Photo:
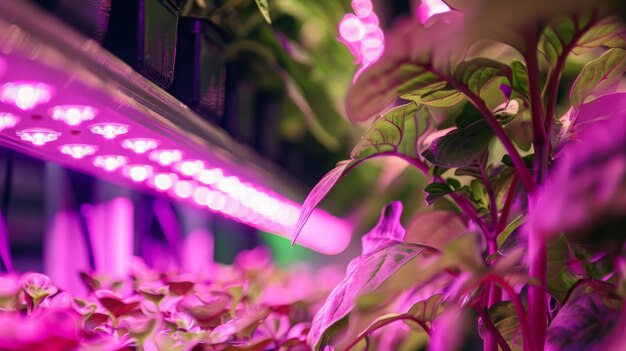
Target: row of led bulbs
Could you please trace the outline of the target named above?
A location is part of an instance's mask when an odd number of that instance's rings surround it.
[[[196,181],[181,179],[176,173],[155,173],[150,165],[128,164],[128,158],[120,155],[98,155],[93,158],[93,165],[109,172],[121,169],[123,175],[135,182],[145,182],[154,189],[184,199],[191,199],[198,205],[207,207],[212,210],[255,224],[268,226],[277,225],[289,227],[295,223],[299,212],[297,207],[292,204],[280,201],[267,194],[239,181],[237,177],[224,175],[220,168],[207,169],[201,160],[183,160],[183,153],[178,150],[156,150],[160,141],[150,138],[129,138],[122,141],[121,146],[138,154],[147,154],[150,160],[164,166],[171,166],[182,175],[193,179]],[[0,90],[0,97],[3,103],[11,103],[22,110],[28,110],[50,101],[52,88],[44,83],[20,82],[5,83]],[[90,106],[76,105],[54,106],[49,112],[52,119],[63,122],[70,126],[77,126],[96,117],[98,110]],[[59,138],[60,132],[44,128],[28,128],[15,131],[20,140],[29,142],[36,146],[42,146]],[[91,132],[102,136],[106,139],[113,139],[129,132],[129,126],[121,123],[97,123],[88,127]],[[79,144],[66,144],[59,148],[60,152],[76,159],[80,159],[95,154],[98,149],[97,145]],[[9,113],[0,113],[0,130],[16,127],[20,120],[19,116]],[[198,182],[213,188],[202,186]]]

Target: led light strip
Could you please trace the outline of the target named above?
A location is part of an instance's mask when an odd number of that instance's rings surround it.
[[[293,194],[295,187],[285,184],[288,178],[275,169],[258,164],[259,157],[249,150],[236,143],[221,131],[209,125],[177,100],[146,80],[116,58],[92,42],[85,39],[61,23],[26,2],[16,1],[0,1],[0,143],[26,153],[141,190],[162,194],[275,234],[290,237],[301,206],[282,194]],[[343,251],[350,241],[351,227],[347,222],[317,209],[302,232],[299,244],[324,253],[333,254]],[[333,232],[332,236],[318,234],[322,232]]]

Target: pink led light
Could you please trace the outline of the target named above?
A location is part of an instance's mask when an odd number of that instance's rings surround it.
[[[35,82],[11,82],[3,85],[0,91],[0,96],[3,103],[11,103],[23,110],[28,110],[33,108],[38,105],[47,103],[51,97],[52,88],[47,84]]]
[[[193,192],[193,199],[195,203],[201,206],[203,206],[207,205],[207,197],[210,191],[207,187],[202,186],[198,186]]]
[[[0,131],[5,130],[3,129],[15,127],[20,120],[20,118],[19,117],[9,113],[0,113]]]
[[[53,130],[42,128],[28,128],[16,132],[16,135],[20,137],[21,140],[30,142],[36,146],[42,146],[47,143],[57,140],[61,133]]]
[[[135,165],[128,165],[124,167],[123,174],[127,177],[136,182],[140,182],[144,181],[149,178],[152,173],[152,167],[148,165],[137,164]]]
[[[210,185],[218,183],[223,176],[223,173],[221,169],[205,169],[199,172],[196,176],[196,180],[197,180],[203,183],[203,184]]]
[[[84,144],[66,144],[59,148],[61,153],[70,156],[75,159],[81,159],[86,156],[93,155],[96,151],[98,149],[97,146]]]
[[[176,175],[172,173],[158,173],[153,179],[153,184],[156,189],[162,191],[166,191],[172,188],[177,179]]]
[[[193,176],[197,174],[203,170],[205,166],[203,162],[199,160],[184,160],[186,161],[178,162],[176,165],[176,169],[182,173],[184,175],[189,176]]]
[[[160,144],[156,139],[146,138],[132,138],[130,139],[125,139],[122,143],[122,147],[133,151],[136,153],[141,154],[154,149]]]
[[[424,23],[429,18],[436,14],[442,13],[450,11],[450,9],[443,1],[439,0],[422,0],[417,10],[420,22]]]
[[[349,42],[356,42],[362,39],[365,34],[365,29],[362,22],[358,17],[353,14],[346,14],[341,21],[339,25],[339,32],[342,38]]]
[[[352,0],[351,5],[355,13],[358,17],[365,17],[369,16],[372,12],[373,8],[373,6],[370,0]]]
[[[101,123],[95,124],[90,126],[90,131],[95,134],[102,135],[106,139],[113,139],[119,135],[128,133],[129,127],[128,125],[116,123]]]
[[[206,201],[207,201],[207,205],[211,210],[216,211],[220,211],[225,207],[226,203],[226,199],[225,195],[218,191],[211,191],[207,194]]]
[[[364,27],[366,28],[366,33],[361,41],[361,45],[364,47],[371,48],[382,47],[384,44],[384,34],[382,30],[377,26],[373,24],[368,24]]]
[[[160,164],[164,166],[168,166],[172,164],[181,160],[182,158],[182,152],[178,150],[154,150],[149,155],[149,159]]]
[[[182,199],[186,199],[192,196],[193,192],[193,186],[192,182],[183,180],[181,180],[176,183],[174,187],[174,194],[178,197]]]
[[[116,170],[123,166],[127,163],[127,158],[123,156],[115,155],[101,155],[95,157],[93,162],[95,166],[103,169],[108,172],[111,172]]]
[[[225,177],[221,178],[217,184],[217,187],[222,191],[226,193],[230,193],[236,190],[237,188],[240,184],[240,182],[238,178],[233,176],[227,176],[229,177]]]
[[[59,120],[64,122],[70,126],[77,126],[86,121],[91,120],[95,117],[98,112],[98,110],[90,106],[70,105],[63,106],[56,106],[51,109],[51,117],[55,120]]]

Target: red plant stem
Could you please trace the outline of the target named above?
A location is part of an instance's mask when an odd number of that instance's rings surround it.
[[[408,315],[399,315],[382,323],[372,330],[366,331],[362,333],[356,338],[346,347],[345,351],[347,351],[351,349],[359,343],[363,339],[367,337],[368,335],[384,326],[399,320],[410,320],[420,325],[429,336],[431,332],[429,327],[423,322],[412,316]]]
[[[495,275],[491,275],[488,279],[496,283],[501,287],[507,292],[516,311],[516,313],[520,322],[520,328],[521,328],[524,340],[524,350],[534,350],[531,341],[530,329],[528,317],[526,313],[520,298],[518,294],[514,290],[506,281],[499,276]]]
[[[529,260],[529,277],[535,280],[535,284],[530,284],[528,293],[529,315],[531,323],[531,340],[536,351],[543,351],[545,342],[547,325],[547,248],[545,239],[537,229],[530,227],[529,234],[528,254]],[[539,66],[537,56],[537,38],[534,29],[528,36],[527,51],[524,56],[527,66],[533,130],[533,144],[535,152],[534,171],[534,183],[540,186],[543,182],[548,169],[548,155],[550,146],[544,127],[545,120],[540,82]],[[532,216],[534,209],[534,199],[529,191],[529,206],[528,213]]]
[[[497,349],[498,344],[503,351],[511,351],[509,346],[493,323],[489,315],[485,309],[475,305],[475,309],[479,315],[484,325],[489,331],[491,336],[493,337],[497,344],[492,345]]]
[[[519,178],[516,172],[513,177],[505,198],[505,202],[499,219],[497,231],[497,235],[503,232],[506,228],[512,205]],[[497,240],[496,243],[497,246]]]

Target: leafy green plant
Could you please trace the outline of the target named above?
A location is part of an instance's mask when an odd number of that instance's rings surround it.
[[[349,157],[325,175],[307,197],[295,229],[294,242],[314,207],[320,203],[342,177],[364,161],[383,156],[397,157],[420,170],[431,182],[424,188],[426,203],[439,209],[417,214],[406,235],[399,221],[397,204],[385,210],[377,229],[364,237],[364,253],[350,264],[344,281],[333,291],[314,319],[308,341],[313,349],[414,349],[427,344],[430,350],[456,349],[463,339],[462,317],[474,311],[485,350],[565,350],[618,349],[626,344],[619,338],[626,322],[626,310],[622,307],[624,274],[619,265],[624,259],[626,204],[626,95],[623,91],[626,62],[626,26],[614,15],[616,3],[584,1],[447,1],[449,12],[433,16],[424,23],[415,21],[400,23],[386,35],[385,51],[378,61],[361,71],[347,94],[346,110],[354,123],[375,119]],[[402,321],[406,326],[380,333],[379,329]],[[573,83],[562,77],[573,70],[578,76]],[[560,94],[569,88],[569,97]]]

